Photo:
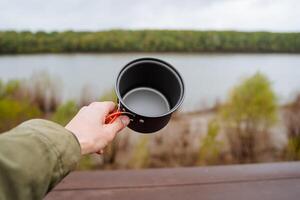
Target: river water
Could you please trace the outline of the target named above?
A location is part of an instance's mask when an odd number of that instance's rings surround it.
[[[245,78],[259,72],[263,73],[270,79],[272,86],[278,97],[280,103],[285,103],[291,100],[300,90],[300,55],[294,54],[157,54],[124,53],[120,54],[45,54],[23,55],[10,55],[0,56],[0,78],[5,81],[12,79],[25,79],[30,80],[33,74],[39,74],[46,71],[52,77],[59,82],[63,99],[74,99],[79,98],[83,88],[88,88],[95,96],[99,96],[114,87],[115,79],[120,68],[130,61],[137,58],[144,57],[153,57],[162,59],[172,64],[182,75],[184,79],[186,87],[186,95],[183,107],[186,110],[205,107],[213,105],[217,101],[223,101],[227,96],[232,87],[237,84]]]

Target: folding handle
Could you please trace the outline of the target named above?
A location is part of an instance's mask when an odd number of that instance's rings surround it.
[[[116,111],[108,115],[105,120],[105,124],[110,124],[114,122],[117,118],[118,117],[120,116],[122,112],[121,112],[117,110]]]
[[[123,114],[130,115],[134,116],[132,113],[119,111],[120,110],[117,110],[107,116],[105,120],[105,124],[110,124],[114,122],[120,115],[125,115]]]

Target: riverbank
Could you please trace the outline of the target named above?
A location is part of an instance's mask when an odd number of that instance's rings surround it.
[[[129,129],[126,129],[120,133],[114,143],[106,149],[106,153],[101,157],[94,155],[84,158],[82,164],[78,169],[117,169],[160,168],[168,167],[189,166],[217,165],[232,164],[237,164],[239,163],[232,157],[226,131],[224,127],[219,130],[213,138],[210,138],[210,123],[218,117],[218,108],[210,108],[212,109],[200,110],[192,112],[177,113],[166,127],[157,133],[148,135],[137,133]],[[284,153],[285,149],[288,144],[288,128],[284,119],[287,109],[286,105],[279,108],[278,116],[279,121],[267,131],[269,136],[267,140],[263,136],[259,136],[260,144],[255,144],[269,147],[256,151],[257,157],[256,163],[275,162],[286,160]],[[202,153],[203,149],[205,149],[205,153]]]

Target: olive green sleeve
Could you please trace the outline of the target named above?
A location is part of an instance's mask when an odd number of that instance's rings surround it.
[[[80,147],[78,142],[74,135],[63,127],[55,123],[49,121],[38,119],[25,122],[13,129],[0,135],[0,199],[26,200],[27,199],[41,199],[75,167],[80,158]]]

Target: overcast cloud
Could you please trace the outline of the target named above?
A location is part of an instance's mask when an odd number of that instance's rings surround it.
[[[268,31],[300,31],[300,0],[150,0],[146,1],[140,0],[53,0],[49,1],[37,0],[0,0],[0,30],[30,30],[34,31],[41,30],[49,31],[58,30],[91,30],[124,29],[180,29],[223,30],[223,29],[251,31],[263,30]]]

